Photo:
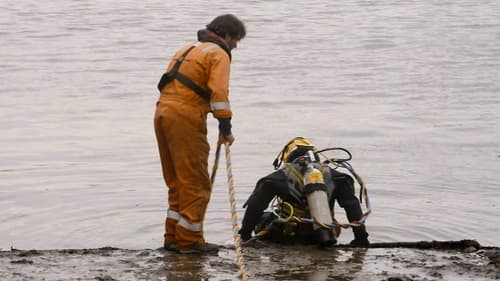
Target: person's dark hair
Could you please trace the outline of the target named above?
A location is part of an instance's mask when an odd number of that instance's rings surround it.
[[[227,35],[234,39],[239,40],[243,39],[246,35],[246,29],[244,23],[235,16],[231,14],[226,14],[218,16],[209,23],[206,28],[211,31],[222,37],[224,37]]]

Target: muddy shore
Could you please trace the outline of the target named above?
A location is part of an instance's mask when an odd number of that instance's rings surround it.
[[[305,246],[285,246],[265,243],[261,242],[243,247],[244,261],[251,280],[383,280],[388,281],[407,280],[500,280],[500,247],[483,247],[476,243],[465,243],[461,240],[448,245],[432,242],[409,242],[405,245],[397,245],[393,243],[378,243],[367,249],[361,248],[351,248],[344,244],[328,250]],[[107,247],[92,249],[26,250],[13,249],[0,252],[0,280],[99,280],[103,281],[122,280],[235,280],[239,279],[238,267],[235,262],[236,253],[229,245],[221,249],[217,255],[182,255],[158,249],[146,249],[136,250]]]

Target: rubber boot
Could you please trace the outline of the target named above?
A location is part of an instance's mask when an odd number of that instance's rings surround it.
[[[219,250],[219,246],[215,244],[210,243],[206,243],[200,244],[196,243],[186,248],[180,248],[179,247],[178,252],[182,254],[217,254]]]
[[[178,250],[177,246],[173,243],[172,243],[165,241],[164,244],[164,249],[168,251],[178,252]]]

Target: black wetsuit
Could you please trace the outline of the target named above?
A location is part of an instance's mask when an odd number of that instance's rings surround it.
[[[307,199],[305,193],[298,192],[293,187],[293,179],[287,176],[286,170],[280,169],[261,179],[257,182],[256,187],[245,204],[246,208],[245,214],[242,223],[240,234],[243,240],[248,240],[257,225],[266,219],[269,220],[269,214],[264,214],[264,211],[275,196],[277,196],[295,206],[305,206]],[[330,207],[333,211],[335,200],[338,201],[340,206],[345,209],[347,218],[350,222],[358,220],[362,217],[362,211],[359,200],[354,193],[354,181],[351,176],[337,171],[328,167],[330,173],[323,173],[324,180],[327,187],[328,198]],[[308,242],[304,240],[312,239],[312,228],[311,224],[306,224],[297,230],[297,238],[303,242]],[[355,236],[366,238],[368,235],[363,225],[362,227],[353,229]]]

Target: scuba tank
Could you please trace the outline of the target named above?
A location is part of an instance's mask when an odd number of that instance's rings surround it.
[[[323,246],[328,246],[336,243],[335,235],[330,228],[323,226],[326,224],[331,224],[333,221],[328,199],[327,190],[321,171],[314,167],[313,162],[316,158],[313,151],[309,150],[307,153],[308,162],[307,160],[303,176],[304,190],[306,194],[308,204],[311,217],[315,222],[313,227],[317,241]]]
[[[358,226],[364,222],[371,211],[369,202],[363,182],[348,162],[352,157],[351,153],[343,148],[335,147],[318,150],[310,141],[302,137],[295,137],[286,144],[274,160],[273,165],[276,171],[282,167],[283,171],[288,178],[287,183],[289,190],[287,202],[277,196],[277,200],[272,213],[276,219],[272,221],[287,224],[298,222],[310,222],[307,230],[300,227],[293,228],[291,235],[306,237],[310,242],[310,234],[323,246],[329,246],[337,243],[336,238],[340,232],[340,226],[333,218],[333,212],[330,208],[329,195],[335,187],[329,171],[331,164],[334,168],[346,168],[360,185],[360,202],[364,196],[368,210],[358,222],[347,224],[351,226]],[[346,153],[348,157],[340,158],[331,158],[324,155],[324,151],[341,151]],[[320,156],[327,159],[321,163]],[[296,219],[294,216],[294,212],[298,214]]]

